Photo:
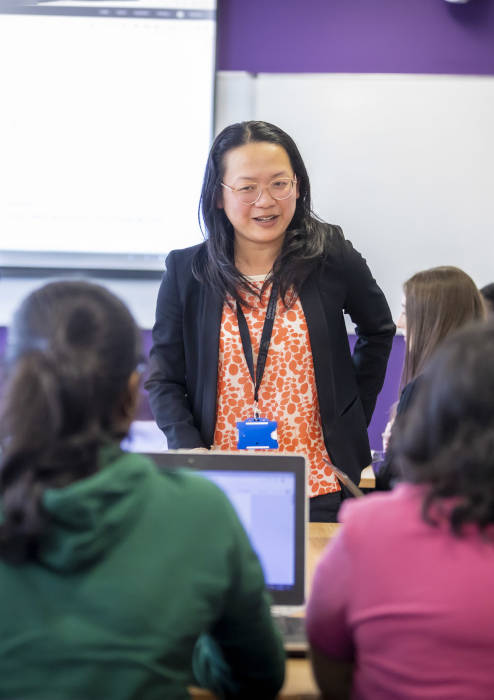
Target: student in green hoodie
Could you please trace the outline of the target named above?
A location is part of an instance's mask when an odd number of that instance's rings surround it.
[[[127,308],[106,289],[83,281],[53,282],[32,293],[20,307],[10,328],[7,349],[9,380],[0,426],[0,698],[31,700],[171,700],[188,697],[188,684],[205,684],[222,697],[273,698],[283,682],[284,650],[270,618],[269,602],[259,562],[230,503],[215,485],[188,471],[162,473],[145,457],[120,451],[119,444],[134,416],[139,384],[140,334]]]

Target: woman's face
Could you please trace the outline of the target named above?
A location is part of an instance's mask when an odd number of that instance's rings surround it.
[[[225,154],[223,161],[224,173],[222,182],[230,187],[238,188],[250,183],[257,183],[262,189],[260,198],[253,204],[247,205],[239,201],[235,193],[223,187],[217,206],[224,209],[226,215],[233,227],[236,246],[256,245],[272,247],[279,243],[280,249],[286,231],[294,215],[299,194],[297,183],[287,199],[277,200],[272,197],[267,186],[277,178],[295,178],[288,154],[282,146],[268,142],[253,142],[232,149]]]
[[[406,321],[406,298],[403,294],[401,302],[401,311],[396,323],[397,328],[402,330],[404,337],[406,337],[407,328]]]

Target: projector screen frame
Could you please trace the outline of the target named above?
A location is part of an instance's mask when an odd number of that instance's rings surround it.
[[[175,228],[162,225],[163,237],[153,249],[141,253],[125,249],[125,240],[136,242],[136,237],[114,236],[112,240],[118,245],[120,240],[124,241],[121,252],[85,250],[34,249],[34,245],[28,249],[14,249],[16,234],[11,238],[12,244],[8,247],[0,245],[0,276],[5,277],[35,277],[62,276],[74,273],[97,277],[140,279],[156,279],[162,276],[167,255],[170,250],[201,242],[203,238],[199,217],[198,206],[200,190],[200,180],[196,177],[196,195],[192,204],[188,208],[188,240]],[[133,7],[143,14],[147,6],[154,8],[166,4],[166,0],[92,0],[90,4],[82,0],[65,0],[46,3],[40,0],[36,3],[2,2],[0,9],[0,16],[31,14],[36,13],[38,7],[52,15],[69,13],[86,14],[111,10],[114,14],[125,9],[131,12]],[[201,181],[208,151],[214,136],[216,83],[216,72],[218,45],[217,20],[217,0],[182,0],[178,3],[167,3],[175,6],[170,12],[191,13],[190,19],[197,19],[192,16],[199,6],[215,8],[207,11],[212,15],[213,27],[209,21],[208,36],[212,39],[207,63],[211,66],[210,78],[207,87],[210,98],[206,107],[208,116],[202,123],[207,125],[207,138],[203,138],[202,156],[195,172],[200,169]],[[138,21],[143,23],[146,17],[142,16]],[[156,237],[160,235],[157,222]],[[11,232],[7,227],[6,240]],[[75,243],[83,244],[80,238]],[[110,21],[103,18],[97,21]],[[185,147],[184,158],[188,151]],[[69,236],[71,230],[68,225]],[[135,228],[139,231],[137,223]]]

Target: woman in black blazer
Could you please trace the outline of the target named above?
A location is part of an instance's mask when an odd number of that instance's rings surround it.
[[[340,228],[319,221],[312,213],[308,175],[296,145],[288,135],[273,125],[262,122],[246,122],[229,126],[215,139],[207,164],[200,202],[206,241],[198,246],[170,252],[158,297],[151,355],[151,373],[146,385],[157,424],[164,431],[170,448],[228,448],[217,425],[223,404],[222,391],[230,392],[227,346],[235,345],[247,353],[251,341],[254,356],[249,379],[245,364],[240,368],[247,376],[244,395],[254,397],[254,381],[263,371],[255,364],[262,324],[252,322],[252,313],[265,319],[268,294],[275,286],[273,339],[283,338],[296,314],[302,330],[299,358],[306,374],[296,377],[298,363],[290,363],[296,375],[282,379],[290,390],[267,400],[263,393],[280,372],[283,348],[270,345],[255,410],[278,422],[278,435],[289,422],[286,406],[297,406],[297,386],[307,378],[314,388],[311,405],[299,420],[299,425],[310,423],[321,429],[307,448],[308,457],[324,455],[358,482],[361,469],[371,462],[367,429],[383,381],[395,328],[385,298],[362,257],[344,237]],[[341,497],[338,484],[333,484],[311,499],[311,519],[334,519]],[[343,313],[348,313],[356,325],[357,343],[351,356]],[[247,318],[247,346],[240,341],[241,315]],[[303,445],[304,427],[292,443],[280,441],[280,450],[294,444]],[[326,488],[320,472],[312,492]],[[235,421],[244,421],[249,415],[238,414]],[[236,429],[234,425],[227,425],[226,432]]]

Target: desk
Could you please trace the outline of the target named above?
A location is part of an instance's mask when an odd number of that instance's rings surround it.
[[[317,700],[321,697],[313,676],[310,660],[301,658],[290,658],[286,660],[285,675],[285,681],[279,695],[277,696],[278,700]],[[209,691],[197,688],[189,688],[190,693],[193,700],[217,700],[217,696],[213,695]]]
[[[285,682],[278,697],[279,700],[315,700],[321,697],[312,674],[311,664],[309,658],[288,658],[286,664]],[[337,523],[308,523],[308,546],[307,557],[308,591],[310,589],[317,564],[329,541],[337,532],[341,526]],[[211,693],[202,689],[192,688],[191,693],[193,700],[215,700],[215,696]]]
[[[372,466],[371,464],[362,470],[359,485],[360,488],[375,489],[375,477]]]
[[[308,523],[308,539],[307,562],[307,575],[308,579],[307,590],[311,591],[313,577],[318,563],[328,543],[336,534],[341,527],[340,523],[323,523],[315,522],[313,523]]]

